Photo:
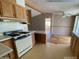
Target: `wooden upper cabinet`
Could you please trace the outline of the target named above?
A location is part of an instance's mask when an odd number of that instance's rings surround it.
[[[28,23],[31,23],[32,21],[32,17],[31,10],[27,10],[27,13]]]
[[[6,17],[14,17],[14,11],[13,4],[6,2],[3,0],[1,0],[1,16]]]
[[[22,7],[19,5],[15,4],[15,17],[17,18],[21,18],[19,19],[23,18],[21,19],[26,19],[26,9]]]
[[[19,6],[21,5],[16,4],[16,0],[0,0],[0,16],[2,17],[15,18],[23,19],[27,19],[26,11],[25,7]],[[13,2],[15,3],[10,3]]]
[[[16,4],[16,0],[2,0],[4,1],[12,4]]]
[[[27,13],[26,15],[27,11],[25,8],[22,8],[23,18],[27,19]]]
[[[0,2],[0,17],[1,15],[1,0]]]
[[[25,0],[3,0],[3,1],[13,4],[17,4],[23,7],[25,7]]]

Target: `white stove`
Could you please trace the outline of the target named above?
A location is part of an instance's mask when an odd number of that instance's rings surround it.
[[[28,51],[30,51],[28,50],[32,48],[32,38],[31,33],[29,33],[30,35],[26,37],[16,40],[15,41],[16,46],[18,55],[18,57],[20,57]]]
[[[22,32],[18,31],[20,32],[14,32],[16,33],[12,32],[4,33],[8,35],[8,36],[12,36],[12,40],[13,39],[15,43],[18,56],[19,57],[21,57],[23,55],[32,48],[32,36],[30,32]]]

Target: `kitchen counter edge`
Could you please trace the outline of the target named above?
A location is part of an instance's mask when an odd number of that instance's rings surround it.
[[[0,42],[4,42],[3,41],[11,39],[11,37],[9,36],[0,36]]]

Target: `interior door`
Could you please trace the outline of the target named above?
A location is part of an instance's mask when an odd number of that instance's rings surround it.
[[[47,41],[50,41],[51,37],[51,33],[52,35],[51,30],[51,18],[45,18],[45,26],[46,38]]]

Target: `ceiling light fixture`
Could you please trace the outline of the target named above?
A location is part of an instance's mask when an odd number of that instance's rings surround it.
[[[67,13],[68,14],[65,13],[64,12],[62,17],[65,18],[69,16],[73,16],[71,14]]]

